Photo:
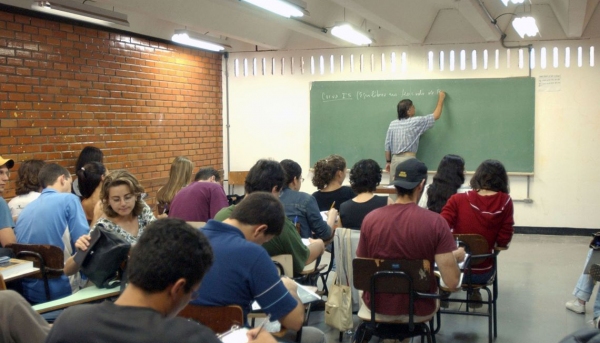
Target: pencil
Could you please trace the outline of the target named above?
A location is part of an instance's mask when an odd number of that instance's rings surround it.
[[[330,209],[330,210],[334,208],[335,202],[336,201],[334,201],[331,206]]]
[[[266,324],[270,321],[270,314],[268,314],[265,319],[261,324],[258,331],[257,330],[256,337],[257,337],[264,328]]]

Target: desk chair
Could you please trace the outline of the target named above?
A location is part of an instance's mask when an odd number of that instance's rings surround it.
[[[354,342],[361,343],[368,342],[373,335],[383,339],[396,339],[401,340],[411,337],[420,336],[422,341],[425,336],[428,343],[435,342],[433,326],[433,316],[425,322],[415,322],[414,305],[415,300],[420,298],[439,299],[439,295],[429,293],[433,276],[431,275],[429,262],[425,260],[384,260],[378,259],[356,258],[353,262],[353,279],[354,285],[357,289],[370,292],[372,296],[370,300],[370,317],[362,317],[359,310],[360,324],[356,331]],[[386,322],[376,319],[377,306],[376,297],[377,293],[398,294],[405,294],[408,298],[408,305],[403,312],[408,314],[408,322]]]
[[[273,256],[271,258],[278,270],[280,276],[283,275],[293,278],[293,260],[292,255],[288,254],[279,255]],[[312,304],[305,305],[305,313],[303,326],[307,325],[311,310]],[[263,314],[256,313],[252,313],[248,316],[252,321],[252,325],[254,326],[255,319],[259,317],[264,317]],[[316,263],[314,262],[305,267],[305,270],[310,273],[315,270]],[[302,330],[297,332],[296,342],[300,342],[301,338]],[[317,290],[315,286],[313,290]]]
[[[470,254],[464,264],[463,271],[463,282],[461,286],[462,290],[466,291],[466,298],[448,298],[448,303],[461,303],[466,305],[465,310],[453,310],[445,309],[439,311],[443,314],[455,314],[488,317],[488,339],[490,343],[497,337],[497,312],[496,303],[498,296],[498,287],[497,256],[500,251],[508,249],[503,247],[494,248],[494,252],[490,252],[487,241],[483,236],[476,234],[458,234],[454,236],[460,246],[464,247],[466,252]],[[494,273],[486,284],[478,284],[471,282],[472,268],[491,258]],[[475,290],[484,290],[487,294],[487,300],[472,300],[471,296]],[[487,312],[473,312],[471,306],[474,304],[483,304],[487,305]],[[449,291],[448,289],[441,287],[442,290]]]
[[[227,196],[230,206],[239,203],[243,199],[244,195],[230,194],[235,190],[235,186],[244,186],[246,177],[247,177],[248,171],[230,171],[228,174],[228,181],[227,179],[229,193],[231,193]]]
[[[178,314],[178,316],[194,320],[206,326],[218,334],[224,333],[231,329],[232,325],[244,326],[243,317],[243,312],[241,307],[236,305],[224,306],[204,306],[189,304]]]
[[[13,244],[8,246],[14,251],[16,258],[20,259],[33,261],[34,267],[39,268],[41,273],[30,276],[32,278],[43,279],[47,301],[51,300],[50,290],[49,288],[48,279],[61,277],[64,273],[64,255],[63,250],[56,246],[51,245],[33,244]]]
[[[0,274],[0,290],[7,290],[7,288],[3,278],[2,274]]]

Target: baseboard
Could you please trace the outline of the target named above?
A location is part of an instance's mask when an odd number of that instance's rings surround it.
[[[529,234],[552,235],[579,236],[589,236],[596,232],[600,231],[599,229],[590,228],[586,229],[582,228],[575,228],[553,227],[528,227],[514,226],[514,233],[523,234]]]

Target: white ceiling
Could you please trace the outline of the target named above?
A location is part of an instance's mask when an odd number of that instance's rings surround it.
[[[480,1],[494,18],[504,13],[529,12],[535,17],[540,28],[540,36],[529,40],[556,40],[600,37],[600,0],[530,0],[526,6],[510,4],[506,8],[500,0],[305,0],[310,15],[298,20],[284,18],[237,0],[87,0],[86,4],[127,13],[131,27],[118,27],[125,30],[169,40],[175,28],[183,28],[228,40],[232,46],[231,51],[312,49],[347,47],[351,45],[334,37],[329,33],[323,33],[321,28],[329,29],[338,22],[346,21],[369,32],[375,40],[374,46],[409,45],[491,42],[500,40],[500,34],[492,24],[481,6]],[[510,15],[498,17],[498,25],[507,35],[506,41],[522,41],[512,28]],[[1,3],[28,8],[33,0],[0,0]]]

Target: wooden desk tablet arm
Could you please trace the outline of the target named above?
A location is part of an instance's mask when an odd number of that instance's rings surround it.
[[[500,247],[502,246],[498,246],[494,247],[494,253],[496,256],[502,251],[508,250],[509,247],[508,246]]]

